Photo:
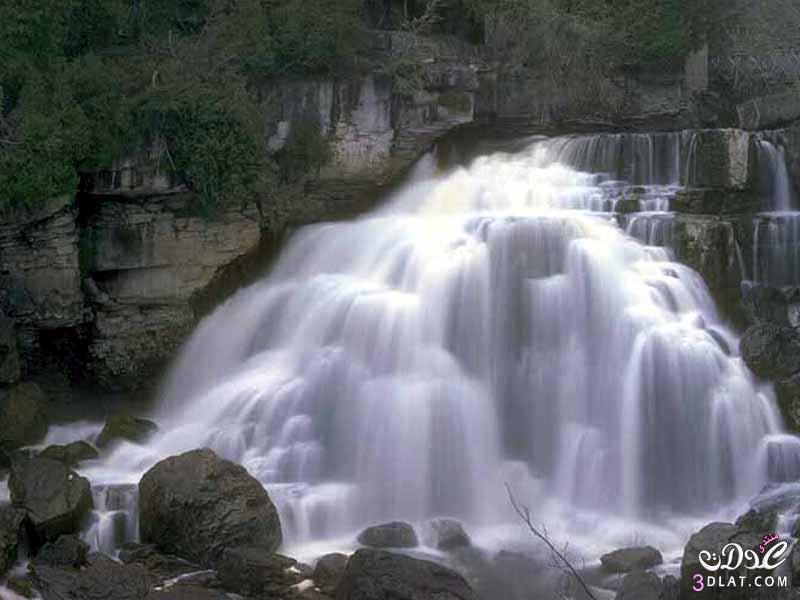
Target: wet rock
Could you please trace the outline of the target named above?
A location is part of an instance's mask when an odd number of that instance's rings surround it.
[[[119,560],[125,564],[138,564],[152,573],[165,580],[172,579],[191,573],[203,571],[203,567],[175,556],[162,554],[158,552],[154,545],[148,544],[127,544],[119,551]]]
[[[775,390],[777,402],[782,414],[785,423],[790,430],[796,433],[800,431],[800,374],[796,374],[791,377],[779,380],[775,384]]]
[[[158,579],[138,565],[123,565],[102,554],[94,553],[88,557],[86,566],[80,569],[47,565],[34,561],[30,567],[32,578],[37,589],[41,591],[46,600],[142,600],[159,583]]]
[[[392,522],[369,527],[360,533],[357,539],[360,544],[377,548],[395,548],[414,547],[418,545],[418,540],[415,532],[413,528],[410,524],[402,522]]]
[[[604,555],[600,559],[601,563],[606,570],[615,573],[628,573],[639,570],[645,570],[660,564],[663,562],[662,554],[656,549],[650,546],[643,547],[635,547],[620,549]]]
[[[753,174],[750,157],[751,147],[750,133],[736,129],[708,129],[695,132],[690,144],[691,155],[688,176],[687,187],[738,190],[746,189],[752,184]]]
[[[89,481],[67,468],[63,463],[49,459],[35,458],[16,461],[13,465],[9,482],[9,487],[12,504],[16,507],[25,511],[36,543],[40,543],[57,539],[60,535],[78,532],[82,518],[86,515],[93,505]]]
[[[0,384],[14,384],[20,379],[20,362],[15,328],[13,320],[6,318],[2,312],[0,312]]]
[[[62,535],[56,541],[47,543],[38,552],[34,560],[39,563],[50,566],[79,568],[86,564],[89,551],[89,545],[73,535]]]
[[[334,596],[336,600],[477,600],[478,596],[459,574],[438,564],[380,550],[368,549],[360,549],[350,558],[342,580]]]
[[[465,531],[462,524],[455,519],[443,518],[431,520],[430,525],[434,535],[433,545],[438,549],[448,551],[471,545],[471,540],[469,536]]]
[[[17,559],[18,553],[18,547],[23,535],[23,530],[24,512],[18,510],[8,505],[0,505],[0,576],[6,573],[11,567]]]
[[[61,462],[69,466],[73,466],[85,460],[89,460],[99,457],[98,451],[90,444],[84,441],[77,441],[66,445],[51,445],[41,452],[38,457],[43,458],[47,458]]]
[[[753,531],[758,533],[763,532],[772,532],[777,530],[778,518],[777,510],[753,508],[738,518],[735,524],[739,529]]]
[[[293,559],[266,551],[262,548],[236,547],[225,550],[218,564],[218,575],[225,589],[248,596],[265,596],[269,597],[285,595],[290,587],[299,583],[305,579],[296,566],[298,562]]]
[[[282,543],[282,534],[278,514],[264,487],[242,467],[219,457],[208,449],[192,451],[161,461],[145,474],[139,484],[140,528],[141,540],[145,543],[152,543],[163,552],[180,556],[207,566],[212,566],[221,559],[224,549],[245,546],[263,549],[267,553],[273,553]]]
[[[744,213],[752,213],[759,210],[761,199],[757,194],[747,191],[734,191],[718,189],[701,189],[693,188],[677,191],[670,205],[671,210],[682,213],[702,215],[732,215]]]
[[[332,593],[339,584],[344,574],[348,560],[348,556],[340,553],[334,553],[325,555],[318,560],[312,575],[312,579],[317,586],[325,592]]]
[[[746,330],[741,339],[740,346],[742,355],[749,368],[758,376],[764,378],[787,378],[800,371],[800,336],[791,328],[783,327],[770,323],[757,323]]]
[[[114,441],[121,440],[125,440],[137,443],[143,443],[152,435],[158,431],[157,425],[151,421],[125,414],[120,414],[109,418],[99,436],[97,440],[97,447],[104,448]]]
[[[664,586],[660,578],[654,574],[643,570],[636,570],[624,576],[620,588],[615,600],[662,600],[662,596],[664,592]]]
[[[0,389],[0,446],[7,450],[14,449],[39,442],[46,435],[48,428],[48,422],[46,412],[46,398],[43,392],[35,383],[24,383],[5,389]]]

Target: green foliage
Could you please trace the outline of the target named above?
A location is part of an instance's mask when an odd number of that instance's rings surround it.
[[[319,119],[314,115],[307,115],[293,123],[286,142],[276,157],[280,172],[281,180],[285,183],[292,183],[300,180],[311,171],[317,170],[331,158],[328,146],[322,135]]]
[[[264,191],[273,172],[266,151],[256,86],[275,76],[329,72],[346,67],[360,50],[363,38],[359,16],[360,0],[9,0],[0,5],[0,204],[36,202],[53,195],[76,190],[78,172],[109,168],[113,160],[158,145],[164,154],[158,158],[182,173],[198,194],[202,210],[209,212],[217,202],[230,197],[252,197]],[[309,166],[316,169],[324,158],[324,141],[304,125],[296,128],[305,141],[284,152],[285,171],[295,173]]]

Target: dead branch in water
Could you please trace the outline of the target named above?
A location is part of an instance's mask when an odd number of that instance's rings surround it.
[[[509,485],[506,481],[505,485],[510,502],[514,510],[534,536],[546,544],[551,551],[574,577],[591,600],[598,600],[586,583],[564,554],[558,550],[555,546],[549,539],[546,534],[541,532],[533,525],[528,507],[518,504]]]

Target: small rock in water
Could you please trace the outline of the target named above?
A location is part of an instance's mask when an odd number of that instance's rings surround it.
[[[599,559],[606,570],[616,573],[628,573],[634,571],[647,569],[662,563],[663,559],[661,553],[656,549],[649,546],[643,547],[635,547],[620,549],[604,555]]]
[[[662,600],[664,589],[664,585],[659,577],[650,572],[639,570],[626,574],[622,581],[616,600]]]
[[[25,511],[35,538],[33,542],[37,544],[58,539],[60,535],[78,532],[83,517],[91,510],[93,503],[89,481],[68,468],[61,462],[44,458],[18,460],[12,465],[11,475],[8,482],[12,505]]]
[[[144,475],[139,484],[140,533],[142,542],[154,544],[160,551],[196,562],[207,567],[214,567],[226,549],[244,546],[259,548],[267,554],[274,552],[282,542],[282,533],[278,513],[264,487],[241,466],[220,458],[208,448],[189,452],[160,461]]]
[[[416,547],[419,543],[415,532],[413,528],[410,524],[402,522],[391,522],[370,527],[361,532],[358,537],[358,542],[363,545],[378,548],[403,548]]]
[[[74,466],[85,460],[90,460],[98,457],[99,455],[96,449],[90,444],[84,441],[78,441],[65,445],[50,445],[37,456],[43,458],[47,458],[62,462],[69,466]]]
[[[312,579],[319,588],[329,593],[333,592],[341,581],[348,562],[348,556],[340,553],[333,553],[323,556],[318,560],[312,575]]]
[[[0,505],[0,577],[4,574],[12,567],[18,556],[18,547],[23,535],[23,524],[25,513],[10,506],[6,505]]]
[[[448,551],[469,546],[471,545],[471,540],[469,536],[465,531],[462,524],[458,520],[447,518],[438,518],[430,521],[429,525],[433,534],[430,543],[438,549]]]
[[[89,546],[74,535],[62,535],[56,541],[47,543],[38,552],[34,560],[39,563],[52,566],[79,568],[86,564],[89,551]]]
[[[768,533],[773,532],[777,529],[778,519],[778,515],[775,510],[759,509],[752,509],[740,516],[736,521],[735,525],[741,529],[751,531]]]
[[[112,442],[120,439],[138,443],[143,443],[152,435],[158,431],[158,426],[151,421],[125,414],[120,414],[109,418],[99,436],[97,440],[97,446],[103,448],[107,446]]]

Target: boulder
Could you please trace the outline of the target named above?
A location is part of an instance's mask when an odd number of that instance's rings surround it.
[[[282,543],[282,533],[278,513],[263,486],[242,467],[219,457],[208,448],[189,452],[160,461],[144,475],[139,484],[140,534],[142,542],[155,544],[162,552],[179,556],[211,567],[220,560],[225,549],[244,546],[262,549],[267,553],[273,553]]]
[[[50,445],[37,456],[41,458],[47,458],[61,462],[69,466],[73,466],[85,460],[90,460],[98,457],[99,455],[96,449],[90,444],[84,441],[78,441],[65,445]]]
[[[626,574],[623,578],[615,600],[661,600],[664,592],[664,586],[660,578],[654,574],[646,571],[639,570]]]
[[[790,328],[780,326],[770,323],[757,323],[746,330],[741,339],[740,347],[743,358],[751,370],[761,378],[787,378],[800,371],[800,335]]]
[[[31,575],[37,589],[39,589],[46,600],[141,600],[147,597],[148,593],[159,583],[158,579],[138,565],[123,565],[102,554],[94,553],[88,556],[86,566],[80,569],[70,567],[54,566],[35,561],[30,564]]]
[[[226,548],[218,565],[218,575],[225,589],[247,596],[283,597],[288,591],[290,587],[299,583],[305,579],[297,567],[297,562],[293,559],[266,551],[262,548],[238,547],[234,548]]]
[[[35,562],[45,565],[60,567],[65,567],[80,568],[86,564],[89,551],[89,545],[73,535],[61,535],[56,541],[47,543],[40,549],[35,558]]]
[[[6,385],[16,383],[20,377],[20,362],[15,328],[13,320],[6,317],[0,311],[0,384]]]
[[[470,587],[461,575],[438,564],[380,550],[370,549],[359,549],[350,559],[340,584],[334,596],[335,600],[478,600],[478,596]]]
[[[9,450],[39,442],[46,435],[48,428],[48,421],[46,413],[46,399],[44,393],[35,383],[24,383],[5,389],[0,389],[0,447]]]
[[[620,549],[604,555],[600,559],[601,563],[605,569],[613,573],[629,573],[635,571],[648,569],[662,563],[663,559],[661,553],[656,549],[650,546],[643,546]]]
[[[77,532],[84,516],[91,510],[93,503],[89,481],[72,471],[61,462],[43,458],[22,459],[13,464],[9,481],[9,487],[12,504],[26,513],[36,543],[55,540],[61,535]]]
[[[0,576],[4,575],[13,565],[17,558],[18,547],[23,535],[23,524],[25,513],[7,505],[0,505]]]
[[[318,560],[313,571],[312,578],[315,584],[324,592],[331,593],[337,588],[344,574],[348,560],[348,556],[340,553],[334,553],[325,555]]]
[[[415,532],[413,528],[410,524],[402,522],[392,522],[369,527],[360,533],[357,539],[360,544],[377,548],[403,548],[414,547],[418,545],[418,540]]]
[[[160,554],[152,544],[137,544],[127,544],[120,549],[119,560],[125,564],[137,564],[164,580],[174,579],[187,574],[203,571],[203,567],[175,556]]]
[[[136,443],[143,443],[152,435],[158,431],[158,426],[151,421],[125,414],[121,414],[110,417],[107,421],[97,440],[97,446],[102,449],[111,443],[118,440],[125,440]]]
[[[433,546],[440,550],[449,551],[471,545],[471,540],[460,522],[454,519],[444,518],[432,519],[429,524],[433,534]]]

